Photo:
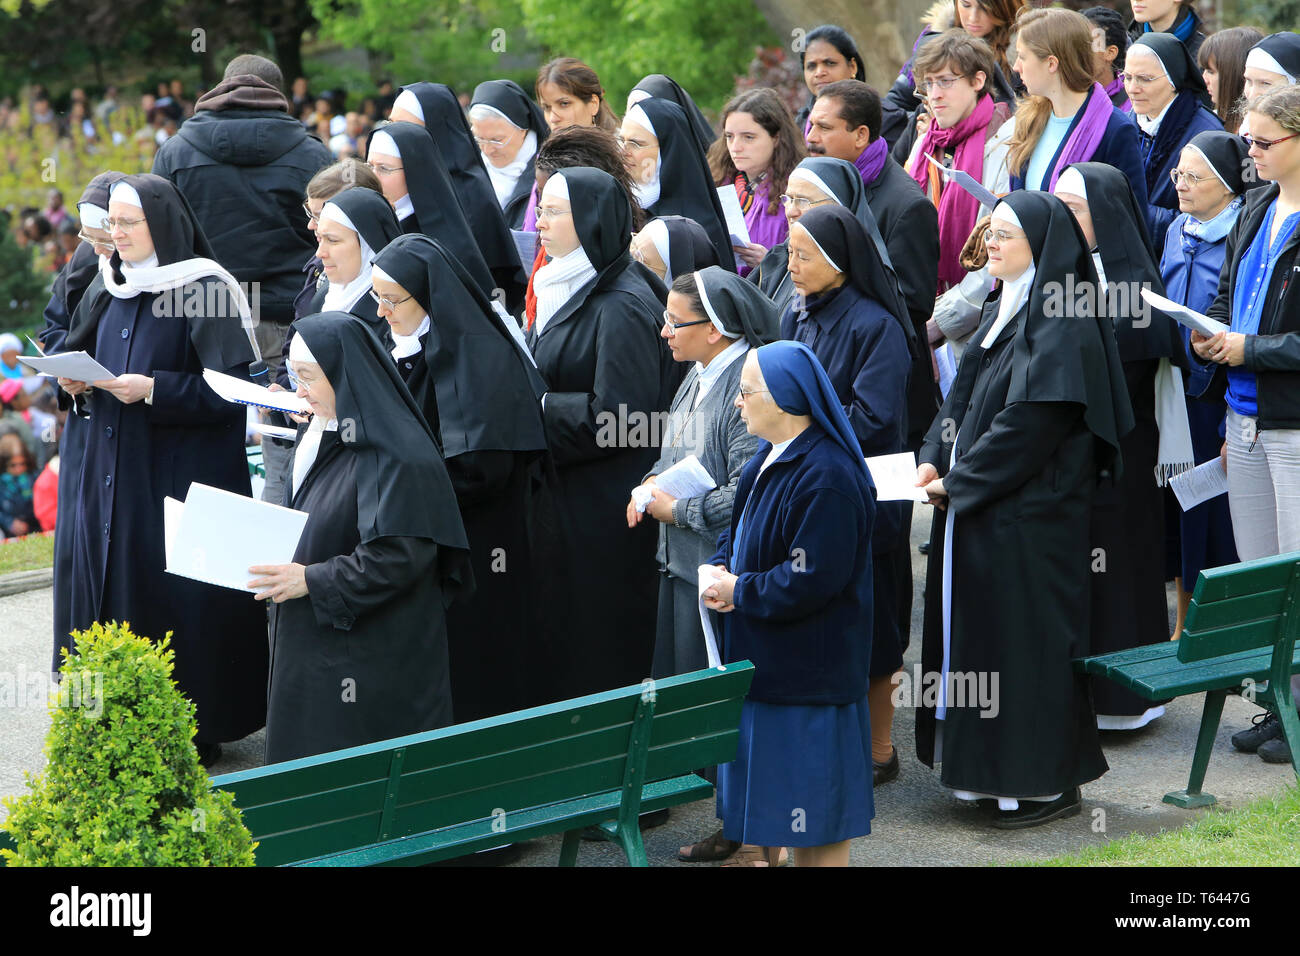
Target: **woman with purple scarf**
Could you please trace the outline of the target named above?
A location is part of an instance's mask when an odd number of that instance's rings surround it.
[[[1073,163],[1089,161],[1111,164],[1127,177],[1141,206],[1147,203],[1146,177],[1141,157],[1138,128],[1131,117],[1113,105],[1103,86],[1093,79],[1091,23],[1082,14],[1059,8],[1025,10],[1017,21],[1016,57],[1014,68],[1022,78],[1029,94],[1017,109],[1008,160],[1012,189],[1052,190],[1061,171]]]

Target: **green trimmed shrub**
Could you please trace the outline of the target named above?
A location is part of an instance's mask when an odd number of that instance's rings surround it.
[[[169,635],[156,644],[132,633],[128,624],[116,622],[73,633],[76,654],[65,653],[58,702],[52,700],[53,722],[46,744],[48,766],[41,774],[27,776],[28,793],[3,800],[10,814],[1,826],[12,836],[17,850],[1,850],[10,866],[252,866],[254,845],[230,794],[213,792],[192,741],[196,729],[194,704],[182,695],[171,678],[174,654]]]

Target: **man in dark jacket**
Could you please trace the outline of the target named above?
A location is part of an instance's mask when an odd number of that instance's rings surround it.
[[[229,62],[222,81],[196,103],[194,116],[158,150],[152,171],[176,184],[188,201],[222,265],[247,289],[263,357],[271,373],[262,383],[275,380],[288,324],[294,320],[293,301],[302,286],[302,264],[316,249],[302,205],[308,180],[332,160],[331,151],[290,115],[280,70],[272,61],[256,55],[241,55]],[[290,454],[288,449],[267,441],[263,450],[268,473]]]

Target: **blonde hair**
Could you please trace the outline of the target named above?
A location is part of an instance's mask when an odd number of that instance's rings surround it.
[[[1248,104],[1247,110],[1265,117],[1276,123],[1289,134],[1300,134],[1300,85],[1292,84],[1268,91]]]
[[[1085,92],[1093,87],[1091,23],[1082,14],[1062,8],[1024,8],[1016,21],[1016,41],[1038,58],[1056,57],[1058,64],[1058,74],[1064,86],[1074,92]],[[1047,124],[1052,108],[1050,100],[1046,96],[1028,95],[1022,99],[1016,111],[1014,132],[1009,142],[1008,168],[1014,175],[1022,175]]]

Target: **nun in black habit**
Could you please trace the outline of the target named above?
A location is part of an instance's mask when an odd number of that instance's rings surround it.
[[[59,391],[59,405],[68,412],[59,443],[58,500],[64,504],[55,531],[53,574],[53,612],[54,634],[52,670],[57,672],[61,665],[61,649],[70,648],[71,546],[75,527],[79,522],[76,511],[79,495],[80,467],[89,424],[84,399],[78,404],[65,392]],[[89,288],[98,280],[100,259],[110,257],[113,251],[112,242],[92,243],[84,239],[55,280],[50,300],[44,311],[45,326],[41,334],[42,348],[48,355],[64,351],[72,319]],[[106,225],[109,187],[126,175],[120,172],[110,171],[98,175],[88,184],[77,205],[84,238],[87,228],[107,236]]]
[[[547,621],[557,616],[545,606],[553,601],[557,553],[552,477],[538,396],[545,390],[538,371],[502,328],[486,297],[450,252],[426,235],[399,236],[375,257],[372,277],[383,317],[392,325],[395,343],[391,352],[399,373],[431,429],[443,455],[469,541],[476,588],[473,598],[448,610],[447,625],[456,722],[464,722],[551,702],[559,679],[553,672],[558,664]]]
[[[210,763],[220,754],[219,742],[241,739],[265,724],[266,610],[249,595],[165,573],[163,498],[185,499],[193,481],[247,496],[251,492],[244,448],[245,408],[222,400],[201,378],[205,367],[246,379],[249,365],[258,358],[248,303],[232,276],[212,259],[212,251],[187,202],[173,184],[155,175],[125,176],[111,187],[108,205],[116,251],[100,263],[100,282],[83,297],[64,350],[85,349],[117,377],[94,384],[89,392],[72,382],[64,389],[82,396],[91,416],[79,475],[72,545],[70,628],[81,629],[97,621],[129,621],[136,633],[158,641],[170,630],[175,654],[174,680],[197,707],[199,757]]]
[[[535,158],[540,145],[549,136],[550,129],[540,108],[516,82],[509,80],[492,80],[479,84],[474,91],[468,115],[472,124],[487,123],[494,120],[514,137],[520,132],[526,132],[515,153],[501,158],[507,161],[497,166],[493,161],[497,156],[490,146],[481,150],[482,159],[507,225],[514,230],[521,229],[535,179]]]
[[[273,763],[444,727],[454,720],[447,657],[446,607],[474,589],[467,541],[450,482],[433,437],[385,347],[365,325],[346,313],[330,312],[298,319],[289,358],[302,396],[313,405],[312,423],[299,427],[288,506],[310,514],[291,565],[252,566],[248,586],[273,602],[270,634],[271,668],[267,694],[266,762]]]
[[[437,147],[450,174],[466,218],[494,280],[494,287],[504,290],[507,309],[514,314],[522,306],[527,279],[519,260],[518,253],[469,126],[468,120],[454,90],[445,84],[421,82],[402,87],[391,114],[392,120],[422,123]]]
[[[572,696],[636,683],[649,675],[654,642],[657,584],[655,529],[646,521],[631,531],[624,525],[626,494],[645,477],[658,455],[660,415],[666,412],[681,375],[659,339],[664,304],[630,257],[631,211],[624,190],[609,174],[587,167],[573,167],[551,175],[539,202],[539,236],[552,260],[536,272],[537,317],[528,335],[538,367],[549,387],[542,404],[548,444],[557,469],[567,552],[566,571],[575,589],[561,597],[568,602],[567,661]]]
[[[669,288],[674,279],[719,264],[717,251],[703,228],[696,221],[680,216],[663,216],[650,221],[632,238],[631,251],[634,259],[643,265]]]
[[[717,134],[689,93],[674,80],[663,74],[652,74],[642,78],[628,95],[627,102],[628,109],[647,98],[656,98],[673,102],[683,110],[688,119],[702,151],[707,154],[708,149],[717,138]]]
[[[1119,438],[1133,423],[1110,319],[1084,306],[1073,318],[1053,317],[1053,283],[1097,279],[1085,240],[1065,204],[1044,192],[1017,190],[1000,202],[991,215],[990,270],[1003,282],[984,307],[984,318],[963,353],[956,380],[920,451],[917,481],[937,505],[929,555],[922,671],[939,679],[934,687],[915,688],[918,756],[930,767],[941,764],[941,781],[965,799],[997,798],[997,828],[1022,828],[1080,812],[1079,785],[1106,772],[1086,678],[1073,672],[1071,660],[1087,652],[1090,590],[1089,526],[1095,486],[1118,466]]]
[[[1143,214],[1124,175],[1106,163],[1078,163],[1064,169],[1053,191],[1072,210],[1093,250],[1093,262],[1100,281],[1100,302],[1112,321],[1135,424],[1120,440],[1123,468],[1114,483],[1098,489],[1093,504],[1092,634],[1089,654],[1102,654],[1169,640],[1166,591],[1165,486],[1169,478],[1193,467],[1194,459],[1181,370],[1187,363],[1177,324],[1165,314],[1151,309],[1139,295],[1143,287],[1162,295],[1165,290],[1148,238]],[[1164,714],[1164,709],[1104,678],[1092,678],[1092,692],[1100,730],[1132,730]],[[1074,298],[1088,293],[1078,280]]]
[[[718,253],[720,265],[735,272],[735,255],[720,200],[709,169],[706,156],[685,112],[676,103],[651,97],[631,107],[623,120],[622,137],[626,163],[633,177],[637,198],[648,217],[680,215],[694,220],[704,228]]]

